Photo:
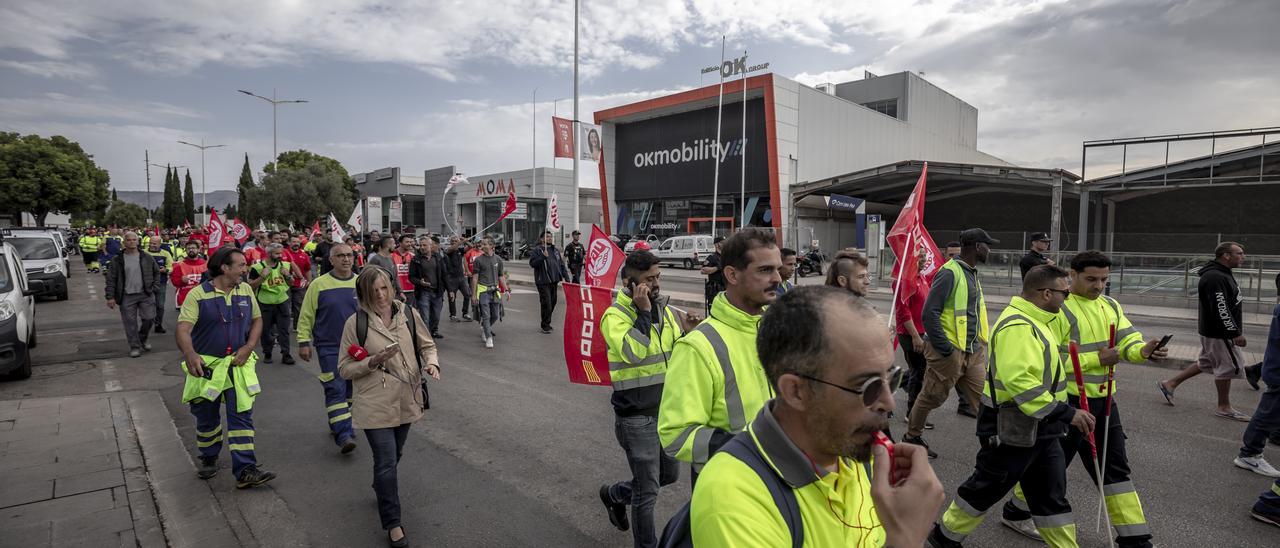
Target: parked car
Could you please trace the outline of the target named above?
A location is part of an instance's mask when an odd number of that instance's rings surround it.
[[[659,259],[661,264],[679,265],[687,269],[691,269],[700,266],[705,257],[714,251],[713,237],[709,235],[685,235],[670,237],[654,248],[653,252]]]
[[[68,235],[63,229],[53,228],[27,227],[10,227],[3,229],[2,235],[13,237],[15,236],[20,237],[24,234],[35,233],[49,234],[54,238],[58,246],[59,255],[63,258],[64,269],[64,273],[67,278],[71,277],[70,258],[73,250],[68,239]]]
[[[6,241],[16,249],[25,267],[26,276],[30,279],[42,281],[42,291],[38,294],[55,296],[59,300],[68,300],[67,272],[69,268],[55,237],[46,232],[23,230],[13,230],[3,234]]]
[[[648,243],[651,249],[658,247],[660,240],[655,234],[648,234],[646,235],[637,235],[629,240],[625,245],[624,252],[628,254],[634,251],[636,244],[642,241]]]
[[[0,374],[13,379],[25,379],[31,376],[31,359],[30,352],[37,344],[35,321],[35,293],[44,289],[42,281],[29,280],[25,273],[22,260],[17,248],[6,241],[0,241]]]

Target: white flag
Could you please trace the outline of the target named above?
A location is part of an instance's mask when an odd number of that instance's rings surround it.
[[[557,231],[561,230],[561,226],[558,213],[558,201],[557,196],[554,192],[550,197],[549,216],[549,224],[552,229]]]
[[[264,221],[260,219],[258,230],[262,232],[266,232],[267,230],[266,226]]]
[[[339,223],[334,215],[330,211],[328,219],[328,222],[331,233],[331,238],[333,242],[342,242],[346,236],[346,232]]]
[[[350,226],[354,227],[357,233],[360,233],[364,232],[364,228],[362,216],[362,210],[363,200],[357,202],[353,211],[347,223]]]

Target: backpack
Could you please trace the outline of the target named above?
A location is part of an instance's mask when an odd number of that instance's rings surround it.
[[[797,498],[793,490],[765,460],[748,432],[744,431],[736,435],[716,452],[726,452],[749,466],[760,478],[768,489],[791,534],[793,548],[801,548],[804,543],[804,536],[802,520]],[[691,529],[691,501],[684,505],[671,519],[664,528],[659,544],[663,548],[693,548]]]
[[[357,342],[359,346],[363,347],[367,339],[369,319],[368,314],[362,309],[357,309],[356,316],[356,326]],[[403,308],[413,343],[415,359],[420,371],[422,368],[419,344],[416,335],[416,323],[413,312],[407,308]],[[423,398],[423,410],[430,409],[428,385],[425,375],[421,375],[420,388]]]

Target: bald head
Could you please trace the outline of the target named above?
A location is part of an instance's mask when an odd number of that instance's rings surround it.
[[[787,292],[765,311],[758,333],[757,348],[770,383],[776,387],[779,377],[788,373],[820,378],[833,363],[828,358],[835,345],[853,345],[867,352],[889,348],[889,362],[892,362],[892,352],[889,342],[891,337],[884,320],[866,300],[846,290],[830,286],[804,286]]]

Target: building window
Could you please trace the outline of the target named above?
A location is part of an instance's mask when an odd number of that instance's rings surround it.
[[[871,102],[862,105],[870,109],[892,117],[897,118],[897,113],[898,99],[893,99]]]

